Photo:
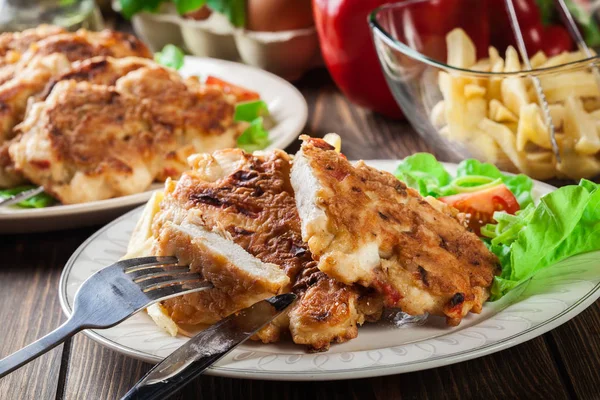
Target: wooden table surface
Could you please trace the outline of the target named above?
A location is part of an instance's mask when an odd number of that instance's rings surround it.
[[[277,382],[220,378],[203,376],[173,398],[188,399],[327,399],[438,399],[471,398],[500,399],[525,398],[529,399],[600,398],[600,308],[598,301],[574,319],[554,330],[528,342],[489,356],[445,367],[400,375],[358,380],[321,382]],[[58,301],[58,287],[61,270],[74,250],[96,230],[98,226],[50,233],[0,236],[0,356],[5,356],[52,330],[65,320]],[[0,381],[0,399],[116,399],[123,395],[152,366],[102,347],[81,333],[55,349]],[[407,123],[389,120],[354,106],[338,92],[325,70],[315,70],[296,83],[309,103],[309,121],[304,132],[318,137],[330,132],[338,132],[343,138],[343,151],[351,159],[373,159],[400,158],[417,151],[428,151],[428,145],[417,136]],[[295,152],[297,144],[288,149]]]

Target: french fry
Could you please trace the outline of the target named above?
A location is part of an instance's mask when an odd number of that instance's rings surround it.
[[[600,96],[600,91],[594,77],[590,72],[584,71],[576,71],[568,73],[561,73],[559,77],[555,75],[551,76],[540,77],[540,81],[548,102],[552,103],[565,101],[570,97],[574,96],[579,97],[596,97]]]
[[[454,67],[463,68],[469,68],[476,63],[476,50],[473,43],[464,30],[457,28],[447,34],[446,41],[448,51],[447,64]]]
[[[439,131],[438,131],[441,136],[447,139],[451,139],[451,136],[449,127],[447,125],[439,129]]]
[[[565,64],[584,59],[587,57],[583,53],[579,51],[573,52],[564,52],[560,54],[550,58],[545,62],[538,67],[542,68],[547,68]]]
[[[442,100],[435,105],[431,111],[430,116],[430,120],[433,125],[437,128],[441,128],[447,124],[445,116],[445,101]]]
[[[151,255],[151,249],[153,241],[152,228],[154,217],[160,209],[160,204],[164,196],[162,191],[156,191],[147,203],[142,213],[142,217],[138,221],[132,233],[124,259]],[[172,180],[168,179],[165,185],[173,184]]]
[[[486,92],[486,88],[478,85],[476,84],[466,84],[465,87],[464,91],[464,95],[467,99],[482,98],[485,96]]]
[[[492,99],[489,104],[489,110],[488,117],[492,120],[496,122],[518,122],[518,117],[507,108],[499,101],[495,99]]]
[[[565,114],[564,131],[575,143],[574,149],[578,152],[587,155],[594,155],[600,151],[600,138],[597,131],[596,122],[593,117],[584,110],[583,105],[580,99],[575,97],[569,97],[565,103]]]
[[[499,159],[501,151],[495,140],[483,131],[482,132],[479,128],[473,136],[469,141],[467,146],[472,154],[476,154],[482,159],[495,164]]]
[[[549,179],[555,175],[555,168],[553,163],[535,163],[528,160],[524,152],[517,150],[516,145],[516,139],[514,133],[506,126],[493,121],[486,118],[479,123],[479,128],[487,133],[496,141],[498,145],[511,161],[518,170],[528,175],[538,179]]]
[[[498,50],[495,47],[491,46],[488,49],[489,58],[490,62],[490,65],[494,66],[497,62],[498,61],[503,61],[499,54]]]
[[[516,50],[513,46],[509,46],[506,51],[505,56],[505,65],[504,72],[517,72],[522,70],[521,64],[519,60],[519,56]]]
[[[539,68],[540,67],[545,63],[546,63],[548,59],[544,53],[543,51],[538,51],[534,56],[530,58],[530,63],[533,69]]]
[[[558,166],[552,148],[547,122],[539,105],[538,94],[531,78],[524,76],[473,76],[467,77],[457,73],[440,72],[438,80],[444,99],[431,109],[430,120],[444,138],[460,142],[481,158],[508,169],[517,170],[539,179],[547,179],[557,176],[575,178],[592,177],[600,173],[600,93],[593,74],[588,69],[552,74],[540,74],[540,80],[549,105],[550,117],[554,126],[562,162]],[[447,36],[448,54],[448,64],[481,72],[504,73],[518,72],[524,69],[514,48],[508,47],[504,60],[493,46],[488,49],[489,58],[476,61],[474,45],[462,30],[454,30]],[[554,57],[548,57],[542,52],[538,52],[530,60],[533,68],[546,68],[583,59],[583,52],[566,52]]]
[[[516,150],[515,139],[514,133],[505,125],[498,123],[486,118],[480,122],[479,127],[482,131],[487,133],[491,137],[492,137],[518,170],[522,170],[526,161],[524,156]]]
[[[505,78],[501,83],[501,95],[503,104],[518,117],[522,106],[527,105],[529,101],[526,84],[524,79],[519,77],[511,77],[509,78]],[[505,67],[505,72],[516,72],[521,70],[521,65],[516,50],[511,46],[509,46],[506,52]]]
[[[168,314],[167,310],[159,303],[155,303],[146,309],[148,314],[158,326],[166,331],[172,336],[177,336],[179,329],[177,325],[171,318]]]
[[[341,151],[341,145],[342,143],[341,138],[338,134],[334,133],[327,133],[323,138],[323,140],[334,147],[336,152],[340,153]]]
[[[550,151],[541,151],[537,152],[534,152],[526,153],[526,158],[530,161],[536,163],[552,163],[554,159],[554,154]]]
[[[552,145],[551,144],[549,131],[543,119],[540,107],[535,102],[522,107],[521,109],[516,138],[516,142],[517,150],[524,151],[529,142],[533,143],[545,149],[550,149]]]
[[[561,163],[557,164],[558,176],[561,177],[565,177],[573,179],[579,179],[582,177],[594,177],[600,170],[600,161],[593,155],[583,156],[573,148],[569,146],[563,146],[561,149]]]
[[[488,86],[488,90],[487,95],[488,101],[495,99],[500,101],[502,96],[501,93],[501,86],[503,79],[501,78],[493,77],[489,79]],[[502,58],[498,57],[498,59],[494,63],[491,68],[491,72],[498,73],[502,73],[504,70],[504,62]]]
[[[563,129],[565,114],[566,112],[564,106],[561,104],[549,104],[549,113],[555,128],[558,131]]]
[[[475,71],[486,72],[490,72],[492,64],[491,65],[490,59],[480,59],[470,68]]]
[[[590,98],[582,98],[583,105],[585,110],[589,113],[591,113],[595,111],[600,110],[600,98],[598,97],[594,97]]]

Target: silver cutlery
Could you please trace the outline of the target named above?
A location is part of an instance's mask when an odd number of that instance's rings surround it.
[[[3,199],[0,199],[0,207],[5,207],[9,206],[14,205],[22,201],[24,201],[36,195],[40,194],[44,192],[44,188],[40,186],[27,190],[21,192]]]
[[[0,378],[53,348],[83,329],[91,329],[108,328],[115,325],[141,310],[159,301],[184,294],[208,289],[214,287],[198,274],[190,271],[188,266],[179,265],[176,257],[146,257],[122,260],[93,274],[80,287],[75,296],[73,313],[65,323],[55,330],[31,344],[0,361]]]
[[[121,400],[144,400],[165,399],[174,394],[192,380],[202,374],[206,369],[253,335],[264,326],[283,312],[297,297],[293,294],[289,293],[276,296],[259,302],[218,322],[195,336],[150,370]]]

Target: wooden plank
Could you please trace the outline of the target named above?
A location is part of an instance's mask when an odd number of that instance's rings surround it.
[[[407,121],[395,121],[370,112],[354,105],[347,100],[333,85],[326,70],[315,70],[307,74],[297,85],[307,100],[309,107],[309,119],[304,133],[317,137],[321,137],[328,133],[333,132],[339,134],[342,138],[342,152],[350,159],[398,159],[419,151],[431,151],[431,147],[426,144],[414,131]],[[289,152],[295,152],[299,147],[299,141],[288,148]]]
[[[572,391],[580,398],[585,399],[600,398],[600,302],[597,301],[574,319],[550,332],[548,340],[550,346],[558,355],[559,366],[568,375]]]
[[[8,235],[0,236],[0,252],[4,257],[0,271],[0,295],[2,306],[0,310],[0,357],[6,356],[30,343],[59,326],[64,319],[58,300],[58,287],[61,270],[70,255],[88,234],[89,230],[22,235]],[[62,350],[62,345],[4,378],[0,380],[0,399],[50,399],[55,397],[58,381]]]
[[[280,399],[382,399],[436,399],[475,398],[498,399],[517,398],[540,399],[569,399],[567,390],[563,384],[544,339],[537,338],[529,342],[500,353],[446,367],[393,376],[332,382],[285,382],[232,379],[204,376],[191,383],[172,399],[243,399],[247,400]],[[70,400],[83,398],[104,399],[121,398],[152,366],[106,349],[82,335],[74,338],[67,380],[63,399]]]

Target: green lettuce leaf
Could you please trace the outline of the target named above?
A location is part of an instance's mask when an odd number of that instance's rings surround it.
[[[548,267],[570,256],[591,251],[600,250],[600,185],[583,179],[579,185],[565,186],[543,197],[537,206],[529,206],[517,215],[498,222],[491,241],[490,249],[499,257],[503,267],[501,275],[495,279],[492,291],[492,301],[500,298],[512,288],[531,277],[538,271]]]
[[[514,175],[503,174],[496,166],[473,159],[464,160],[457,167],[456,177],[452,177],[440,162],[436,160],[434,156],[428,153],[417,153],[402,160],[394,173],[397,178],[403,181],[409,186],[415,188],[424,196],[440,197],[455,194],[466,187],[474,187],[486,185],[493,185],[495,180],[504,183],[515,196],[522,209],[533,203],[532,194],[533,180],[524,174]],[[464,179],[472,176],[472,180]],[[461,187],[456,186],[460,183]]]
[[[237,121],[241,121],[252,122],[257,118],[269,115],[268,107],[266,103],[262,100],[253,101],[240,103],[237,104],[235,109],[234,120]]]
[[[270,143],[268,131],[266,131],[263,125],[263,117],[258,117],[250,123],[250,125],[242,134],[238,139],[237,142],[238,147],[250,153],[259,150],[266,148]]]
[[[17,204],[18,207],[25,208],[42,208],[47,207],[56,203],[56,200],[51,196],[44,192],[29,198]],[[36,186],[32,186],[20,186],[15,188],[0,190],[0,199],[7,198],[27,190],[33,189]]]
[[[409,186],[418,190],[422,196],[428,196],[439,197],[455,193],[447,186],[451,183],[452,178],[445,168],[432,154],[426,153],[417,153],[402,160],[395,170],[394,175]]]
[[[164,66],[178,70],[183,66],[185,54],[181,49],[176,46],[171,44],[166,44],[161,52],[157,52],[155,55],[155,61],[160,64]]]

